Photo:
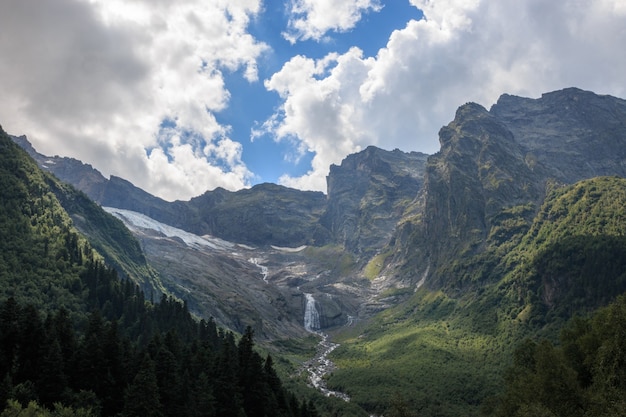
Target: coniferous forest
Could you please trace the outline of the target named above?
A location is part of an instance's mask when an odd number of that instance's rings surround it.
[[[32,402],[51,410],[61,404],[85,415],[122,416],[311,416],[316,414],[312,405],[300,402],[284,389],[274,369],[271,355],[263,359],[254,349],[253,333],[250,328],[237,342],[232,333],[218,329],[213,321],[195,321],[184,305],[164,296],[158,304],[147,303],[136,286],[119,280],[114,270],[95,262],[90,263],[81,277],[94,296],[89,297],[92,311],[80,326],[72,322],[68,311],[63,308],[43,317],[33,305],[20,305],[11,297],[0,305],[0,372],[3,376],[0,392],[0,401],[9,407],[3,416]]]
[[[48,184],[58,184],[56,179],[44,172],[0,130],[0,344],[0,408],[2,416],[26,415],[135,416],[285,416],[304,417],[317,415],[314,405],[298,399],[284,388],[274,368],[271,355],[264,358],[255,350],[253,332],[250,328],[240,337],[218,328],[213,320],[195,320],[185,304],[165,295],[157,302],[147,299],[138,285],[118,275],[76,230]]]

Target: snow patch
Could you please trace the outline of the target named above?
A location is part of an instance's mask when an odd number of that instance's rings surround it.
[[[271,245],[272,248],[279,251],[293,253],[299,252],[307,248],[307,245],[303,245],[299,247],[293,248],[286,247],[282,247]]]
[[[146,230],[152,230],[170,238],[177,238],[183,241],[187,246],[198,249],[208,248],[216,250],[231,250],[236,244],[208,235],[201,236],[161,223],[143,214],[128,210],[109,207],[103,207],[104,210],[123,221],[128,228],[135,231]]]

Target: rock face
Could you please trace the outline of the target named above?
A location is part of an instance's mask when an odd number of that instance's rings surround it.
[[[412,274],[415,283],[428,275],[427,283],[434,288],[448,285],[451,261],[480,254],[518,236],[526,230],[550,188],[560,184],[568,184],[600,175],[626,176],[626,101],[572,88],[545,94],[537,100],[503,95],[490,111],[472,102],[458,108],[454,121],[440,130],[441,151],[428,159],[422,203],[417,210],[421,215],[404,227],[398,236],[397,259],[405,265],[403,274]]]
[[[396,150],[389,152],[373,147],[368,147],[362,152],[348,156],[339,166],[332,165],[327,179],[328,205],[321,222],[331,233],[334,241],[344,246],[348,251],[361,255],[370,255],[388,243],[407,205],[413,201],[423,187],[424,171],[428,155],[414,152],[409,154]]]
[[[525,163],[525,152],[504,123],[477,104],[470,103],[459,108],[454,121],[440,131],[441,151],[429,159],[426,172],[425,199],[419,228],[417,245],[421,248],[422,257],[421,268],[436,271],[460,254],[472,254],[483,250],[490,231],[504,211],[513,207],[538,201],[543,192],[540,177]],[[431,280],[430,285],[439,285],[436,280]]]
[[[543,94],[541,98],[535,100],[507,95],[503,95],[489,112],[502,121],[511,132],[516,140],[526,151],[525,157],[530,165],[544,165],[548,176],[564,183],[570,184],[583,179],[606,175],[626,176],[626,100],[608,96],[602,96],[575,88],[569,88],[564,90]]]
[[[318,222],[326,204],[326,199],[323,193],[301,191],[278,185],[266,183],[236,192],[230,192],[223,189],[217,189],[206,193],[189,201],[187,205],[195,215],[195,220],[187,223],[184,228],[198,234],[211,234],[231,241],[257,245],[270,245],[295,247],[303,245],[325,245],[329,240],[329,233]]]
[[[440,131],[441,150],[433,156],[370,147],[329,168],[327,194],[300,191],[266,183],[235,192],[217,189],[187,201],[165,202],[114,176],[107,180],[90,166],[68,158],[48,157],[38,154],[24,138],[14,138],[45,168],[79,188],[100,204],[139,212],[159,221],[199,235],[209,234],[232,242],[252,245],[270,269],[269,280],[280,289],[264,291],[276,305],[267,310],[258,303],[237,302],[252,297],[253,292],[237,291],[237,285],[221,286],[221,274],[236,284],[238,276],[254,276],[254,267],[246,261],[210,260],[200,266],[190,263],[180,270],[172,267],[177,254],[159,258],[159,239],[143,240],[150,259],[166,274],[173,292],[180,293],[180,277],[187,277],[184,285],[199,285],[195,291],[215,291],[212,300],[233,299],[234,304],[213,313],[234,327],[241,325],[250,314],[262,317],[259,322],[272,323],[280,316],[285,324],[274,329],[293,329],[302,320],[306,305],[304,293],[312,294],[318,302],[321,327],[345,325],[349,316],[366,316],[401,301],[406,288],[424,285],[434,289],[451,288],[461,291],[465,285],[480,285],[485,271],[523,238],[551,188],[600,175],[626,176],[626,101],[572,88],[545,94],[538,100],[505,95],[489,110],[470,102],[457,110],[454,120]],[[293,248],[308,244],[307,250],[294,254],[272,252],[276,247]],[[219,265],[214,274],[201,279],[205,265]],[[199,307],[205,301],[196,296]],[[254,285],[263,288],[263,281]],[[390,293],[388,289],[403,290]]]

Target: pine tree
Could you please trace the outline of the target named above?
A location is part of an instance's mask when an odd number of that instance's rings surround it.
[[[215,364],[215,382],[213,394],[216,400],[216,415],[223,417],[240,417],[240,412],[242,409],[242,404],[241,393],[238,386],[238,362],[237,351],[232,333],[226,333],[223,337],[220,351]]]
[[[38,371],[39,377],[37,381],[37,387],[41,404],[48,407],[59,401],[62,395],[67,388],[68,384],[68,379],[64,367],[64,361],[60,344],[56,338],[52,338],[49,342],[45,353],[43,357],[40,369]]]
[[[249,325],[245,331],[238,345],[239,373],[239,385],[242,393],[244,408],[248,417],[262,417],[266,412],[266,398],[263,385],[263,379],[264,375],[261,357],[254,351],[253,330]]]
[[[190,417],[212,417],[216,416],[215,402],[215,398],[213,394],[213,387],[208,377],[205,373],[201,373],[193,386],[191,396],[189,413]]]
[[[149,355],[145,354],[141,363],[140,368],[132,383],[127,387],[124,397],[124,406],[122,414],[123,417],[160,417],[164,416],[163,409],[160,400],[154,362],[152,360]]]

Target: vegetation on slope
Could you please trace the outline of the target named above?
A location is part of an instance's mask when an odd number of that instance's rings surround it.
[[[3,376],[0,401],[11,409],[17,406],[7,401],[16,399],[23,407],[34,401],[47,408],[59,403],[67,407],[88,409],[92,416],[250,416],[315,416],[313,406],[301,402],[284,389],[274,369],[271,355],[264,360],[255,352],[252,331],[248,330],[236,344],[233,334],[218,330],[213,321],[195,321],[184,306],[173,299],[164,297],[159,304],[146,303],[140,290],[129,283],[118,280],[115,272],[96,261],[80,276],[88,289],[88,303],[93,309],[85,324],[72,322],[66,309],[61,309],[43,316],[31,305],[19,305],[13,297],[0,304],[0,372]]]
[[[334,359],[340,368],[329,379],[330,388],[345,391],[369,412],[389,414],[399,398],[410,409],[422,416],[479,415],[481,403],[501,390],[505,367],[510,363],[515,346],[526,337],[545,337],[555,342],[563,325],[572,315],[587,313],[612,301],[618,295],[626,291],[626,213],[626,179],[603,177],[580,182],[572,186],[555,189],[548,197],[533,221],[520,228],[519,222],[531,207],[511,209],[510,221],[495,222],[498,237],[509,235],[515,240],[502,239],[500,244],[488,241],[485,251],[474,256],[458,259],[446,269],[448,286],[438,291],[421,288],[406,302],[382,313],[369,322],[340,335],[342,347],[336,350]]]
[[[504,417],[549,416],[611,416],[626,415],[626,317],[626,296],[620,296],[615,302],[597,311],[589,318],[577,317],[569,321],[561,333],[559,346],[545,340],[535,341],[527,339],[515,349],[513,364],[506,372],[506,389],[500,396],[487,402],[484,408],[485,414]]]
[[[157,299],[166,292],[156,271],[149,266],[139,243],[121,221],[108,213],[82,193],[70,185],[61,182],[51,174],[45,173],[44,178],[47,184],[55,195],[64,209],[70,216],[75,227],[88,238],[90,243],[104,258],[107,263],[112,266],[125,278],[130,279],[139,285],[147,294],[155,295]]]
[[[143,291],[128,279],[120,281],[116,270],[106,265],[102,258],[76,229],[51,187],[63,187],[39,170],[35,163],[4,134],[0,132],[0,309],[0,407],[3,416],[19,415],[146,416],[313,416],[318,414],[311,404],[300,401],[284,388],[274,369],[272,357],[262,358],[254,349],[253,335],[250,328],[237,343],[233,334],[218,329],[213,321],[195,321],[184,304],[165,296],[156,304],[146,300]],[[98,232],[105,242],[114,242],[116,237],[104,237],[107,232],[120,232],[116,224],[104,219],[89,227],[111,225],[111,230]],[[70,206],[81,196],[65,191],[60,194]],[[119,247],[119,252],[130,251],[125,255],[141,260],[132,247]],[[92,213],[81,212],[85,217],[94,218]]]
[[[30,158],[0,130],[0,284],[0,298],[5,299],[11,296],[21,303],[29,303],[42,310],[64,307],[72,311],[80,311],[84,309],[84,302],[82,296],[82,285],[78,276],[83,269],[83,259],[95,256],[86,240],[79,235],[73,227],[71,220],[45,182],[44,175]]]

